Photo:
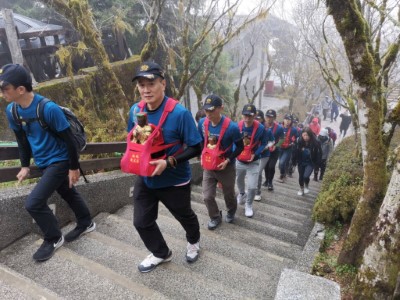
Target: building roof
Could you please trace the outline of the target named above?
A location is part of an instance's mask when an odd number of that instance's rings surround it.
[[[40,33],[47,32],[52,31],[50,32],[63,30],[63,27],[58,25],[51,24],[47,24],[43,22],[15,13],[13,13],[14,17],[14,21],[17,27],[20,34],[25,33],[37,33],[41,35]],[[0,28],[5,28],[4,20],[2,15],[0,11]]]

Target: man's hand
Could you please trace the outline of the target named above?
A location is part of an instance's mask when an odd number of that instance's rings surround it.
[[[224,170],[229,163],[230,161],[231,160],[227,159],[221,163],[217,166],[218,169],[223,170]]]
[[[250,160],[249,158],[248,162],[252,162],[254,160],[255,156],[255,154],[252,154]]]
[[[160,160],[157,160],[149,162],[149,164],[157,166],[156,167],[154,171],[150,177],[152,177],[156,175],[161,175],[163,171],[167,168],[167,164],[166,160],[162,159],[158,159]]]
[[[24,180],[29,177],[30,173],[30,168],[28,167],[22,167],[18,174],[17,173],[18,184],[20,183]]]
[[[72,188],[72,186],[78,182],[79,181],[80,173],[79,169],[75,169],[77,170],[69,170],[69,175],[68,173],[69,181],[69,187]]]

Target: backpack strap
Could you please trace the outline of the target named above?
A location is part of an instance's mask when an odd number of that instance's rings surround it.
[[[18,112],[18,108],[16,103],[14,101],[11,108],[11,111],[12,117],[15,123],[21,127],[23,123],[31,123],[35,121],[38,121],[38,116],[34,118],[29,118],[27,119],[21,118]]]
[[[55,131],[45,122],[44,117],[44,108],[47,103],[51,102],[51,100],[45,97],[43,97],[39,102],[36,109],[37,113],[37,117],[38,121],[42,128],[46,130],[49,129],[52,131]]]

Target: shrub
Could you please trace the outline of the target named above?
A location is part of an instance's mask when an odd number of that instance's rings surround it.
[[[341,142],[335,149],[328,162],[327,169],[322,186],[321,190],[317,198],[313,211],[313,219],[322,223],[332,225],[338,221],[344,223],[350,222],[355,209],[361,195],[362,189],[363,173],[362,160],[358,146],[354,142],[354,137],[349,137]]]

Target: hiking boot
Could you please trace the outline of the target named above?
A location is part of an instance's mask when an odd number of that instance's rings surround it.
[[[187,245],[186,260],[188,263],[192,263],[196,261],[198,261],[197,260],[199,256],[200,249],[199,242],[196,242],[198,243],[192,244],[188,243]]]
[[[71,231],[65,235],[65,241],[67,242],[71,242],[79,238],[80,236],[93,231],[95,230],[96,226],[95,222],[90,222],[92,223],[88,226],[83,227],[78,225]]]
[[[273,191],[274,190],[272,182],[269,182],[268,185],[268,187],[267,187],[269,191]]]
[[[246,202],[245,209],[245,216],[250,218],[253,217],[253,209],[251,204],[247,204]]]
[[[241,205],[242,205],[246,202],[247,198],[247,194],[245,193],[243,194],[239,193],[237,197],[237,203]]]
[[[171,261],[172,259],[172,253],[170,249],[169,252],[166,258],[161,258],[155,257],[152,253],[147,256],[139,265],[138,268],[140,272],[145,273],[149,272],[155,269],[158,265],[162,263]]]
[[[227,213],[225,217],[225,222],[228,223],[232,223],[234,220],[235,214],[233,214]]]
[[[35,261],[40,262],[45,261],[49,259],[54,255],[55,251],[63,245],[64,241],[64,237],[62,235],[57,242],[52,242],[44,240],[42,244],[36,252],[34,253],[33,258]]]
[[[261,201],[261,195],[255,195],[254,200],[257,201]]]
[[[309,192],[309,190],[308,185],[305,185],[304,192],[304,194],[308,194]]]
[[[297,193],[297,195],[302,196],[303,196],[305,191],[302,187]]]

